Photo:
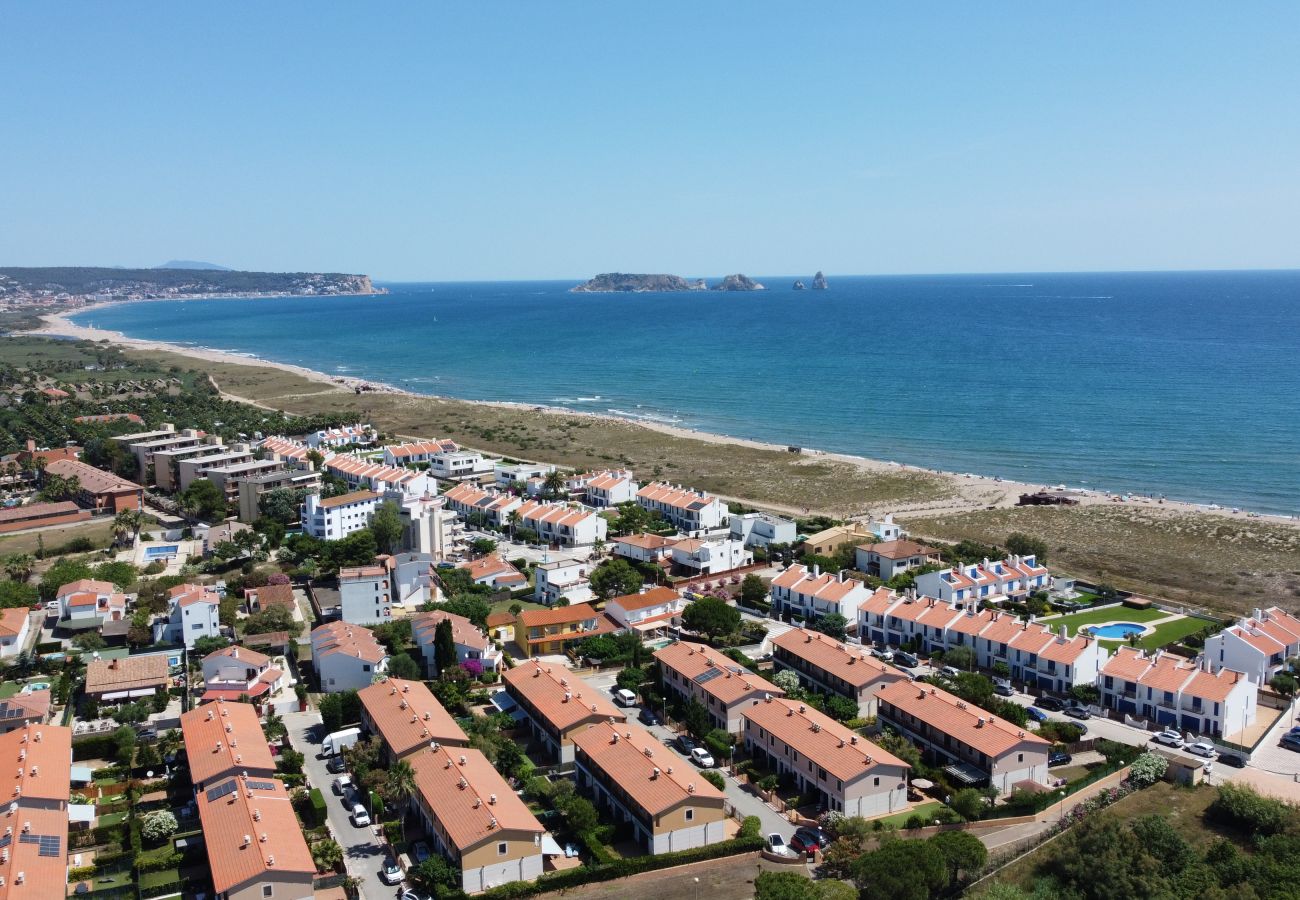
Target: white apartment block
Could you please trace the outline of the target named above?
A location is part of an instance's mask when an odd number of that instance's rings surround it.
[[[324,468],[327,472],[343,480],[355,489],[366,489],[380,493],[393,492],[408,496],[419,496],[437,493],[436,479],[432,478],[428,473],[376,463],[357,455],[338,453],[325,456]]]
[[[362,689],[387,672],[387,653],[367,628],[343,622],[332,622],[318,627],[311,632],[312,664],[319,678],[322,692],[329,693]]]
[[[1102,706],[1186,732],[1214,736],[1239,733],[1254,724],[1256,718],[1258,685],[1241,672],[1223,668],[1212,674],[1210,663],[1202,657],[1201,664],[1158,651],[1149,656],[1143,651],[1121,645],[1102,668],[1098,683]]]
[[[607,602],[604,612],[622,627],[644,633],[659,630],[678,621],[687,601],[676,591],[667,587],[645,587],[639,593],[615,597]]]
[[[548,475],[555,471],[555,467],[550,465],[530,463],[511,463],[499,462],[494,465],[494,481],[499,488],[507,488],[517,482],[526,483],[531,479],[543,479]]]
[[[621,503],[634,501],[639,487],[630,470],[605,470],[579,474],[566,479],[565,487],[571,497],[580,497],[586,505],[597,508],[606,508],[616,506]]]
[[[320,430],[307,435],[305,439],[306,443],[310,448],[319,450],[333,449],[372,444],[377,438],[377,434],[371,425],[358,423],[353,425]]]
[[[872,592],[860,581],[848,577],[844,572],[823,574],[817,565],[810,570],[799,563],[789,567],[771,582],[772,611],[774,616],[795,615],[811,620],[833,613],[843,615],[851,625],[856,621],[858,607],[870,598]]]
[[[592,600],[595,596],[588,578],[588,564],[580,561],[558,560],[538,563],[534,571],[534,601],[551,606],[564,597],[572,606]]]
[[[592,510],[580,506],[530,501],[517,508],[518,527],[536,531],[541,543],[571,547],[592,545],[598,540],[603,541],[607,535],[608,523],[604,518]]]
[[[220,596],[212,588],[194,584],[182,584],[174,587],[169,591],[170,607],[167,619],[154,625],[155,640],[182,643],[188,649],[192,649],[199,638],[212,638],[221,636],[219,617]]]
[[[1256,685],[1266,685],[1276,675],[1285,669],[1287,660],[1300,654],[1300,620],[1276,606],[1265,609],[1255,609],[1252,616],[1243,618],[1236,624],[1207,639],[1204,648],[1204,657],[1216,671],[1225,668],[1242,672]]]
[[[637,492],[636,501],[644,508],[652,512],[659,512],[679,530],[687,533],[724,527],[728,524],[730,515],[729,507],[721,501],[705,493],[667,484],[662,482],[654,482],[643,487]]]
[[[686,538],[678,541],[671,547],[671,557],[674,566],[699,575],[715,575],[746,566],[753,562],[753,556],[743,542],[726,537],[718,538]]]
[[[915,585],[920,594],[938,598],[948,603],[985,600],[995,602],[1005,597],[1020,598],[1049,586],[1049,573],[1047,567],[1038,565],[1034,555],[1010,556],[1003,560],[991,562],[986,559],[979,563],[950,568],[917,576]]]
[[[443,496],[451,509],[468,522],[479,514],[490,525],[497,528],[505,528],[511,520],[510,515],[523,505],[523,501],[514,495],[494,490],[484,490],[469,484],[458,484],[447,491]]]
[[[370,490],[362,490],[323,500],[319,493],[307,494],[302,507],[301,525],[304,532],[320,540],[339,540],[368,526],[371,518],[381,499],[379,495]]]
[[[742,542],[745,546],[765,548],[773,544],[793,545],[797,538],[797,528],[794,522],[771,514],[759,512],[731,515],[730,524],[732,538]]]
[[[445,439],[441,440],[418,441],[384,446],[383,451],[383,460],[386,465],[396,467],[422,463],[429,463],[433,457],[441,453],[454,452],[461,448],[453,441]]]

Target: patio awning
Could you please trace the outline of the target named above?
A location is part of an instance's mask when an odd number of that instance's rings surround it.
[[[91,768],[86,766],[79,766],[73,765],[70,770],[70,782],[73,784],[89,784],[93,779],[93,772]]]
[[[69,822],[73,824],[84,823],[93,823],[96,818],[96,807],[92,804],[74,804],[70,803],[67,807]]]
[[[550,856],[564,855],[564,850],[552,836],[549,832],[544,832],[541,841],[541,850],[543,855]]]
[[[125,691],[108,692],[102,695],[101,699],[106,701],[136,697],[153,696],[156,692],[156,688],[142,688]]]
[[[944,768],[945,772],[965,784],[972,785],[979,784],[988,780],[989,776],[986,772],[971,764],[962,762],[958,762]]]

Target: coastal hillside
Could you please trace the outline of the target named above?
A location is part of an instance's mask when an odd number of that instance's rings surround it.
[[[0,299],[13,301],[88,298],[99,300],[144,299],[183,296],[221,296],[259,294],[304,295],[370,294],[377,292],[367,275],[335,273],[276,273],[235,271],[212,269],[123,269],[103,267],[0,267]]]

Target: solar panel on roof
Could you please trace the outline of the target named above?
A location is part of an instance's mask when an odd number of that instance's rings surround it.
[[[721,670],[716,668],[711,668],[692,679],[698,684],[704,684],[723,674]]]
[[[247,785],[250,789],[263,790],[273,790],[276,785],[272,782],[248,781]]]
[[[38,856],[55,857],[60,856],[61,837],[50,835],[22,834],[18,837],[20,843],[38,845]]]
[[[6,834],[0,837],[0,848],[4,848],[9,846],[12,842],[12,835]]]
[[[232,780],[216,787],[209,789],[206,793],[207,800],[210,802],[217,800],[237,790],[237,783]]]

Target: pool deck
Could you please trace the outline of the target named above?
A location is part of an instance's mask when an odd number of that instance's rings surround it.
[[[132,563],[138,567],[142,568],[156,561],[164,562],[165,568],[161,575],[179,575],[182,568],[190,558],[201,553],[201,543],[193,540],[171,540],[161,541],[140,542],[134,547],[120,552],[115,559]],[[149,550],[156,550],[176,548],[174,555],[164,556],[151,556]]]

